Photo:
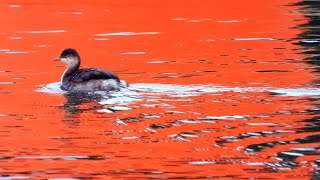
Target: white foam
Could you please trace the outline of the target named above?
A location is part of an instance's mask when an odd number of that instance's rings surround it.
[[[246,118],[250,116],[248,115],[233,115],[231,116],[207,116],[203,118],[200,119],[205,120],[229,120],[242,119],[246,119]]]
[[[67,92],[61,89],[61,82],[54,82],[56,83],[51,83],[47,85],[41,87],[35,90],[38,92],[41,92],[53,94],[63,94]]]
[[[116,111],[127,111],[133,109],[128,107],[122,106],[112,106],[114,107],[109,107],[109,109]]]
[[[320,89],[316,89],[312,88],[313,89],[302,88],[294,89],[284,88],[282,89],[276,89],[270,90],[270,92],[277,93],[280,95],[285,96],[311,96],[320,95]]]

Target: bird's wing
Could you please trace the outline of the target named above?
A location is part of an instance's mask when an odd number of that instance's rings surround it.
[[[76,83],[83,82],[91,80],[108,79],[115,79],[118,81],[119,81],[119,77],[111,72],[105,70],[93,68],[90,68],[86,69],[81,69],[79,70],[72,76],[71,81]]]

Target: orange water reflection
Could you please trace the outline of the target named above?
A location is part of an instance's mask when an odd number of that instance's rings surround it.
[[[296,27],[309,21],[299,9],[298,0],[238,1],[213,1],[209,0],[180,2],[158,1],[106,1],[102,0],[84,1],[34,1],[27,3],[20,0],[3,0],[0,5],[0,61],[0,93],[2,100],[0,104],[1,168],[0,175],[21,178],[102,178],[218,178],[291,178],[302,179],[317,175],[317,162],[319,158],[318,123],[314,112],[317,106],[314,96],[282,96],[272,91],[313,87],[317,78],[313,72],[313,65],[305,62],[306,55],[302,53],[301,45],[293,42],[306,30]],[[58,93],[47,93],[35,91],[40,87],[58,81],[65,67],[60,63],[52,61],[66,47],[76,48],[82,57],[84,67],[97,67],[112,70],[134,86],[129,97],[138,99],[129,103],[109,103],[105,97],[82,97]],[[121,112],[111,109],[119,106],[127,108]]]

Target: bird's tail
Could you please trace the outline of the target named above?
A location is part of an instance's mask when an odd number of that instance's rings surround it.
[[[127,81],[121,80],[120,81],[120,85],[122,88],[126,88],[129,87],[129,83],[125,82]]]

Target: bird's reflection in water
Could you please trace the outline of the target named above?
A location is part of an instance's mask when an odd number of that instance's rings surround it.
[[[105,95],[98,94],[80,93],[66,93],[64,95],[66,99],[65,103],[61,107],[64,111],[66,113],[64,119],[68,125],[74,125],[78,124],[78,118],[80,114],[86,111],[90,111],[95,110],[101,108],[102,105],[99,105],[99,103],[97,103],[103,99],[105,99],[108,97]]]

